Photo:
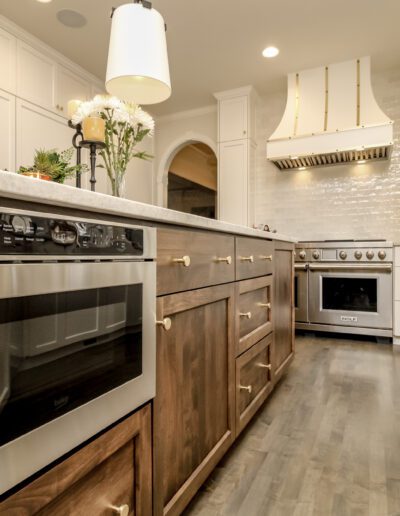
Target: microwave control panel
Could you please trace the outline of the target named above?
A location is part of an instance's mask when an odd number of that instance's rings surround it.
[[[75,255],[96,257],[125,255],[143,257],[143,229],[124,226],[85,221],[73,220],[55,217],[46,217],[33,214],[5,213],[0,213],[0,255],[29,255],[52,256],[71,256]]]

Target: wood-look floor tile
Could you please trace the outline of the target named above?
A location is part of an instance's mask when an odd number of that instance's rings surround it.
[[[287,374],[230,451],[214,471],[185,512],[185,516],[400,516],[400,353],[396,353],[391,346],[356,340],[301,336],[297,340],[296,358]]]

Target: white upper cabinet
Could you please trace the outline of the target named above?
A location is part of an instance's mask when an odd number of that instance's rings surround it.
[[[219,141],[224,142],[248,138],[248,96],[241,96],[237,97],[220,100],[219,111]]]
[[[55,87],[56,63],[52,60],[32,47],[19,40],[17,46],[17,96],[49,110],[54,110],[55,106]]]
[[[15,97],[7,92],[0,90],[0,170],[4,170],[6,169],[11,171],[15,170]]]
[[[62,65],[57,65],[56,72],[56,84],[55,107],[57,112],[64,117],[68,117],[67,108],[69,100],[76,99],[84,101],[91,99],[91,85],[81,77],[71,71]]]
[[[2,29],[0,29],[0,61],[2,68],[0,76],[0,88],[14,94],[16,93],[16,52],[17,40],[13,35]]]

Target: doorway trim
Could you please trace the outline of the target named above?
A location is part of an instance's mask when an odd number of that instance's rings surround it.
[[[168,147],[161,157],[158,165],[156,183],[156,205],[163,207],[168,207],[168,175],[170,166],[175,156],[181,149],[190,144],[197,143],[203,143],[207,145],[212,149],[218,160],[217,145],[211,138],[203,134],[190,131],[188,131],[173,141]]]

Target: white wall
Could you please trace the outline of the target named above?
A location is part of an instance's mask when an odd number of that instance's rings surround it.
[[[400,70],[393,70],[372,77],[373,88],[379,105],[389,117],[394,120],[394,146],[391,161],[373,163],[362,165],[351,165],[330,167],[283,173],[265,159],[265,143],[276,127],[284,111],[286,92],[263,98],[258,112],[257,129],[256,188],[256,222],[268,224],[280,232],[292,235],[302,240],[358,238],[385,238],[389,240],[400,240],[400,96]]]

